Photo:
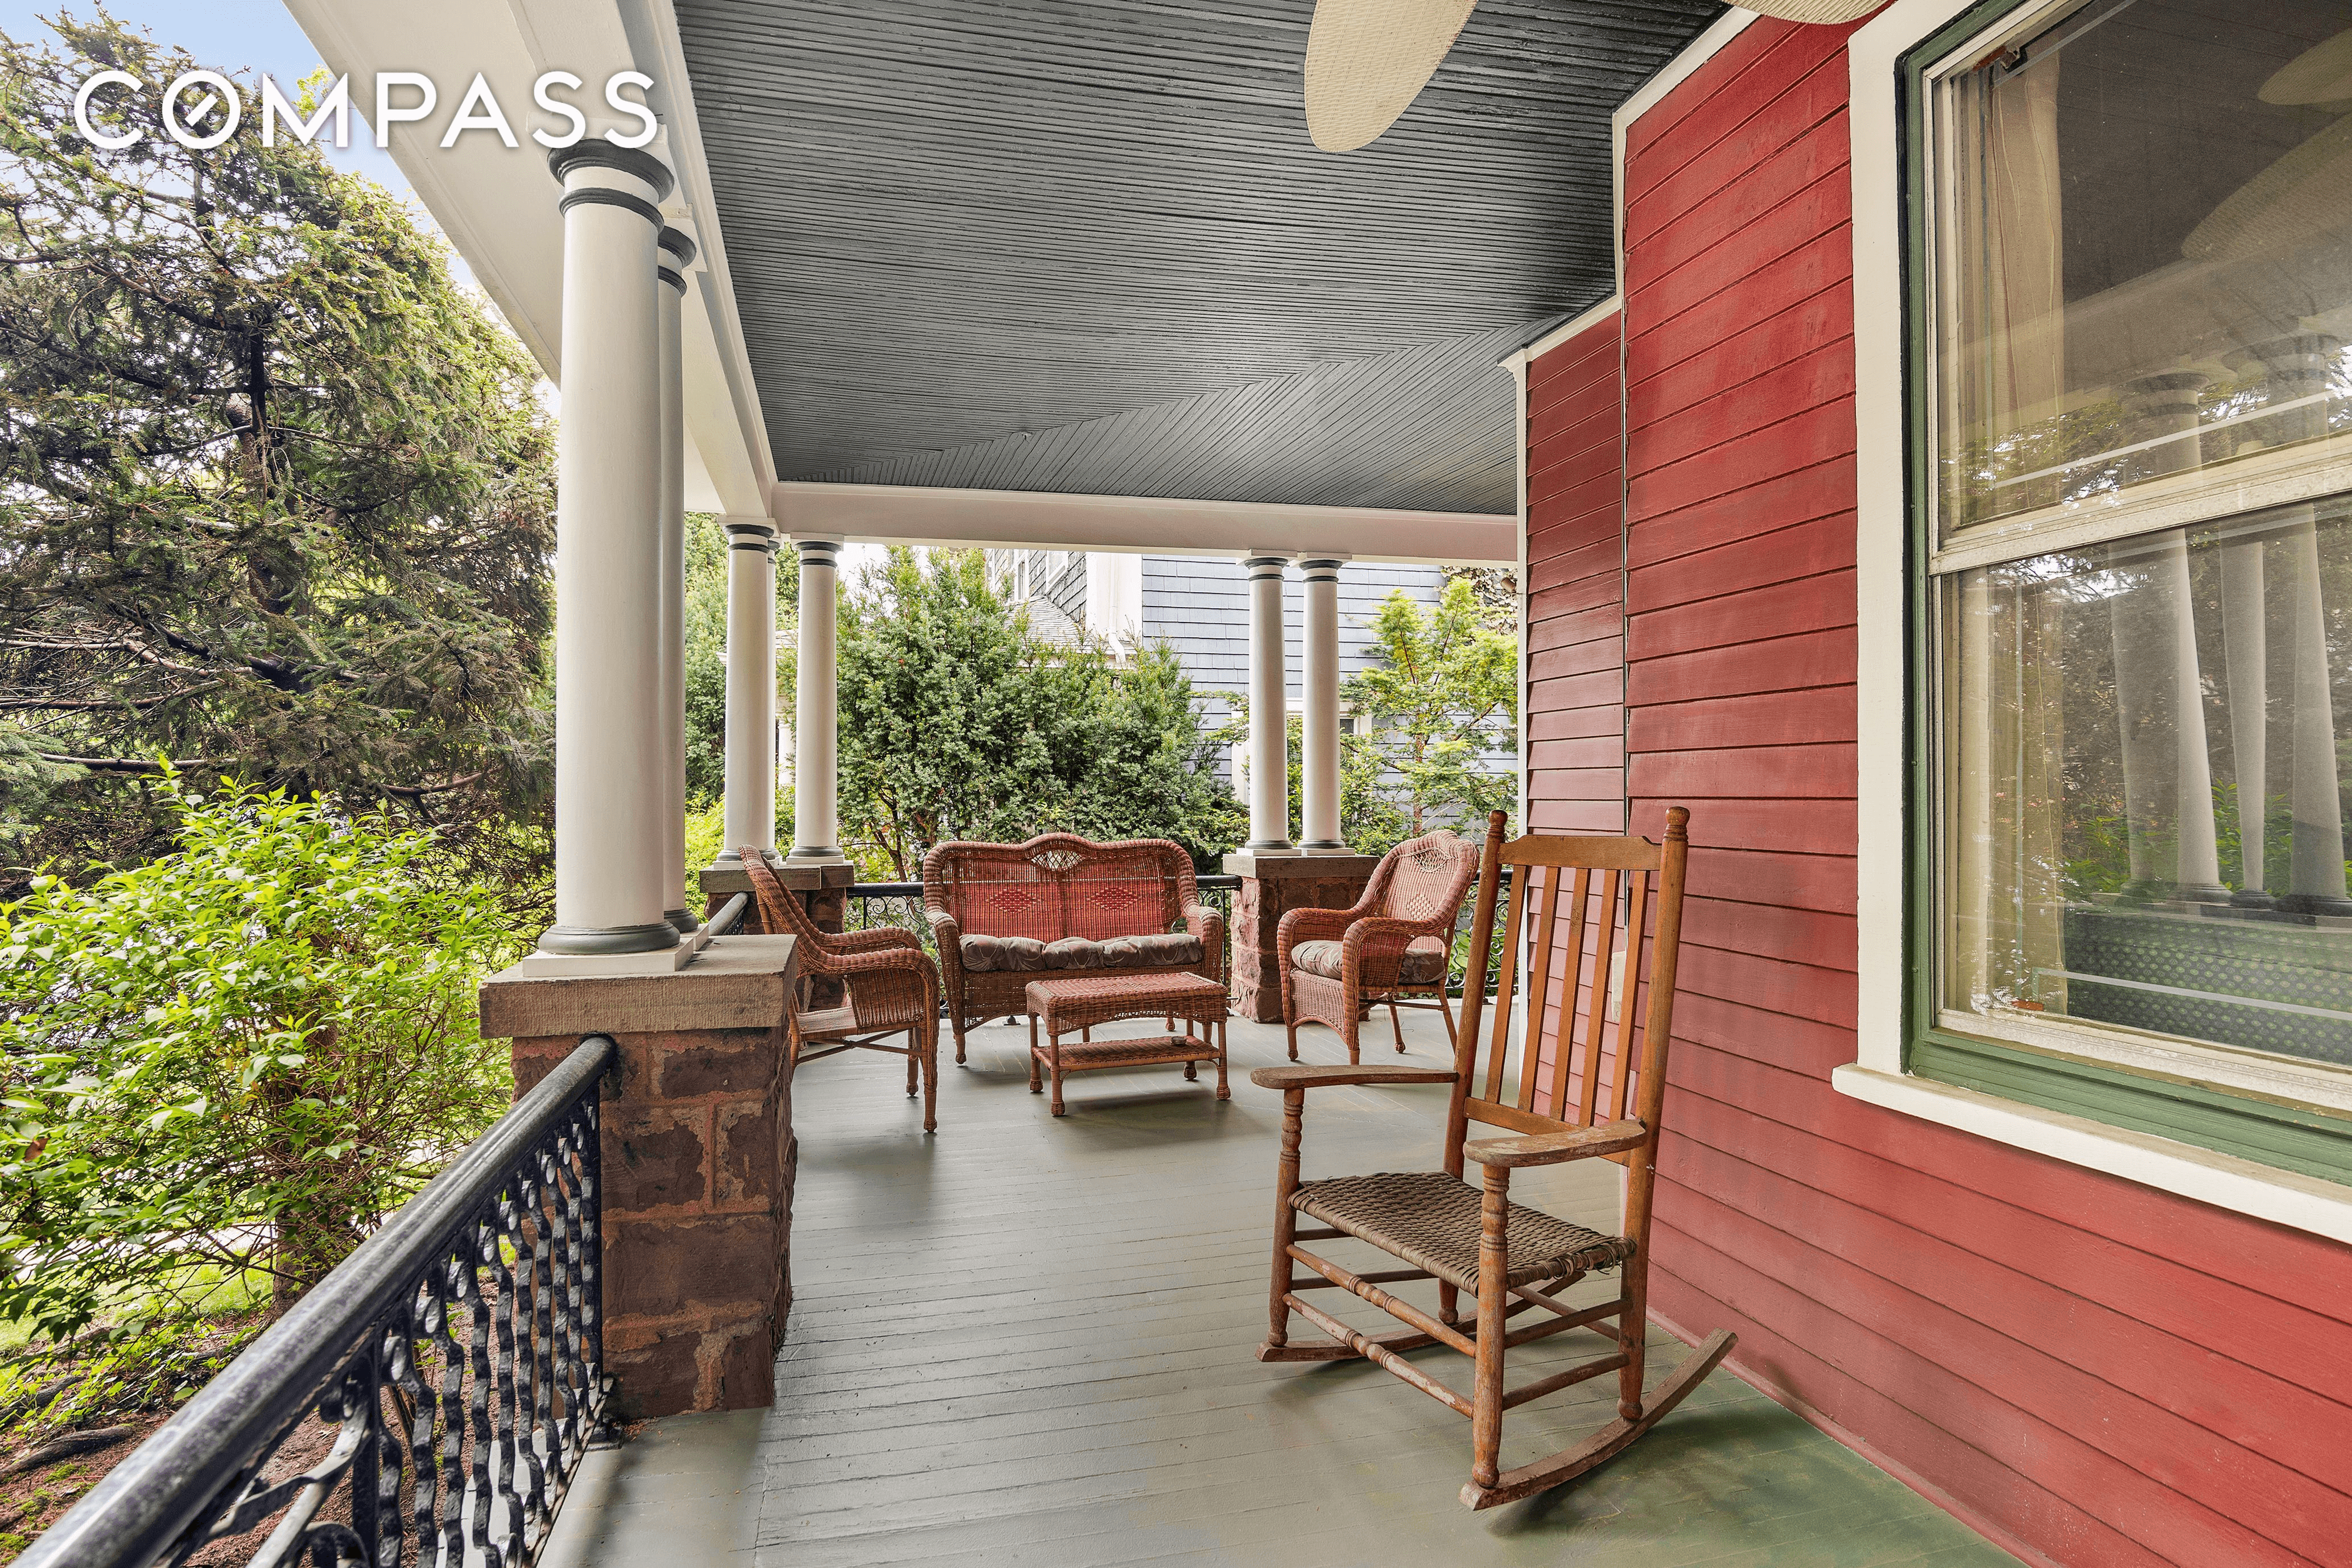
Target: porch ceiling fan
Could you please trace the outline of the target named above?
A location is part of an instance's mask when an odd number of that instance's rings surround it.
[[[1306,54],[1304,98],[1308,128],[1318,148],[1342,153],[1362,147],[1384,132],[1415,99],[1454,44],[1476,0],[1318,0]],[[1832,24],[1853,20],[1877,8],[1885,0],[1741,0],[1748,10],[1799,23]]]

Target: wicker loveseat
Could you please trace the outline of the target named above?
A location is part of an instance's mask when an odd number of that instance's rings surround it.
[[[1174,843],[1156,840],[1098,842],[1055,832],[1015,845],[952,841],[938,844],[924,858],[923,878],[928,917],[934,933],[958,1063],[965,1059],[965,1030],[992,1017],[1025,1016],[1027,984],[1056,971],[1171,971],[1192,973],[1222,984],[1225,978],[1223,916],[1201,901],[1189,856]]]

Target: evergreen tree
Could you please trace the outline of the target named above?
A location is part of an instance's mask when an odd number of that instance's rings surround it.
[[[932,551],[925,561],[901,547],[865,574],[839,616],[840,798],[846,847],[895,879],[913,879],[929,846],[950,837],[1013,842],[1054,828],[1100,837],[1169,837],[1203,861],[1238,842],[1240,808],[1213,772],[1214,741],[1202,725],[1201,702],[1171,651],[1149,648],[1121,669],[1096,645],[1050,643],[991,589],[978,552]]]
[[[242,124],[218,147],[192,151],[159,131],[162,88],[199,63],[100,15],[56,22],[66,55],[0,38],[0,854],[21,868],[51,858],[76,876],[92,860],[144,860],[169,843],[173,817],[149,788],[163,759],[308,796],[331,793],[442,824],[473,865],[537,887],[549,752],[543,649],[550,630],[553,438],[532,362],[451,272],[447,247],[392,195],[285,134],[265,148],[257,89],[241,85]],[[128,69],[146,85],[97,95],[92,117],[143,137],[121,152],[95,147],[73,128],[76,87],[100,68]],[[194,129],[217,129],[226,107],[215,102]]]

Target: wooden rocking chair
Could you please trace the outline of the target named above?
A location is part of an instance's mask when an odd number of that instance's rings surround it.
[[[1477,1510],[1525,1498],[1584,1474],[1622,1451],[1690,1393],[1735,1344],[1729,1331],[1715,1332],[1645,1400],[1643,1389],[1652,1193],[1664,1099],[1687,847],[1685,809],[1672,807],[1663,845],[1636,837],[1525,837],[1505,845],[1501,812],[1489,818],[1454,1072],[1392,1065],[1257,1068],[1251,1080],[1285,1096],[1268,1333],[1258,1360],[1318,1362],[1365,1356],[1472,1421],[1472,1471],[1461,1500]],[[1301,1182],[1299,1151],[1305,1091],[1328,1085],[1452,1082],[1444,1171]],[[1506,1472],[1498,1465],[1504,1412],[1612,1370],[1619,1374],[1618,1418],[1580,1445]],[[1622,1235],[1604,1236],[1508,1200],[1511,1170],[1597,1157],[1626,1165]],[[1507,1392],[1502,1384],[1507,1350],[1578,1327],[1615,1342],[1614,1351]],[[1368,1337],[1307,1301],[1300,1292],[1328,1281],[1388,1311],[1408,1328]],[[1477,1063],[1499,865],[1514,868],[1502,964],[1483,1077]],[[1308,1251],[1301,1241],[1357,1237],[1413,1267],[1360,1276]],[[1404,1359],[1402,1352],[1442,1343],[1475,1359],[1474,1392],[1465,1398]],[[1554,1294],[1591,1270],[1622,1269],[1618,1298],[1595,1308],[1571,1309]],[[1527,1021],[1516,1082],[1505,1081],[1515,983],[1523,950],[1528,952]],[[1380,1288],[1387,1281],[1436,1279],[1440,1309],[1434,1317]],[[1287,1330],[1295,1311],[1331,1338],[1294,1346]],[[1505,1321],[1532,1308],[1544,1318],[1507,1331]],[[1472,1121],[1512,1135],[1467,1141]],[[1460,1292],[1475,1298],[1475,1322],[1458,1319]],[[1465,1159],[1483,1168],[1479,1188],[1463,1181]],[[1653,914],[1646,979],[1638,962]],[[1329,1228],[1299,1231],[1301,1214]],[[1296,1263],[1322,1278],[1293,1277]]]

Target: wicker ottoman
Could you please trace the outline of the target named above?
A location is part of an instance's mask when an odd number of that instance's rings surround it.
[[[1064,1115],[1063,1081],[1065,1074],[1118,1067],[1182,1063],[1187,1081],[1197,1081],[1197,1062],[1214,1061],[1217,1072],[1216,1099],[1228,1100],[1225,1040],[1228,996],[1223,984],[1186,972],[1097,973],[1031,982],[1025,989],[1031,1027],[1030,1089],[1042,1093],[1041,1070],[1051,1078],[1053,1115]],[[1152,1017],[1184,1021],[1184,1033],[1112,1041],[1061,1044],[1060,1035],[1120,1020]],[[1037,1042],[1041,1022],[1046,1043]]]

